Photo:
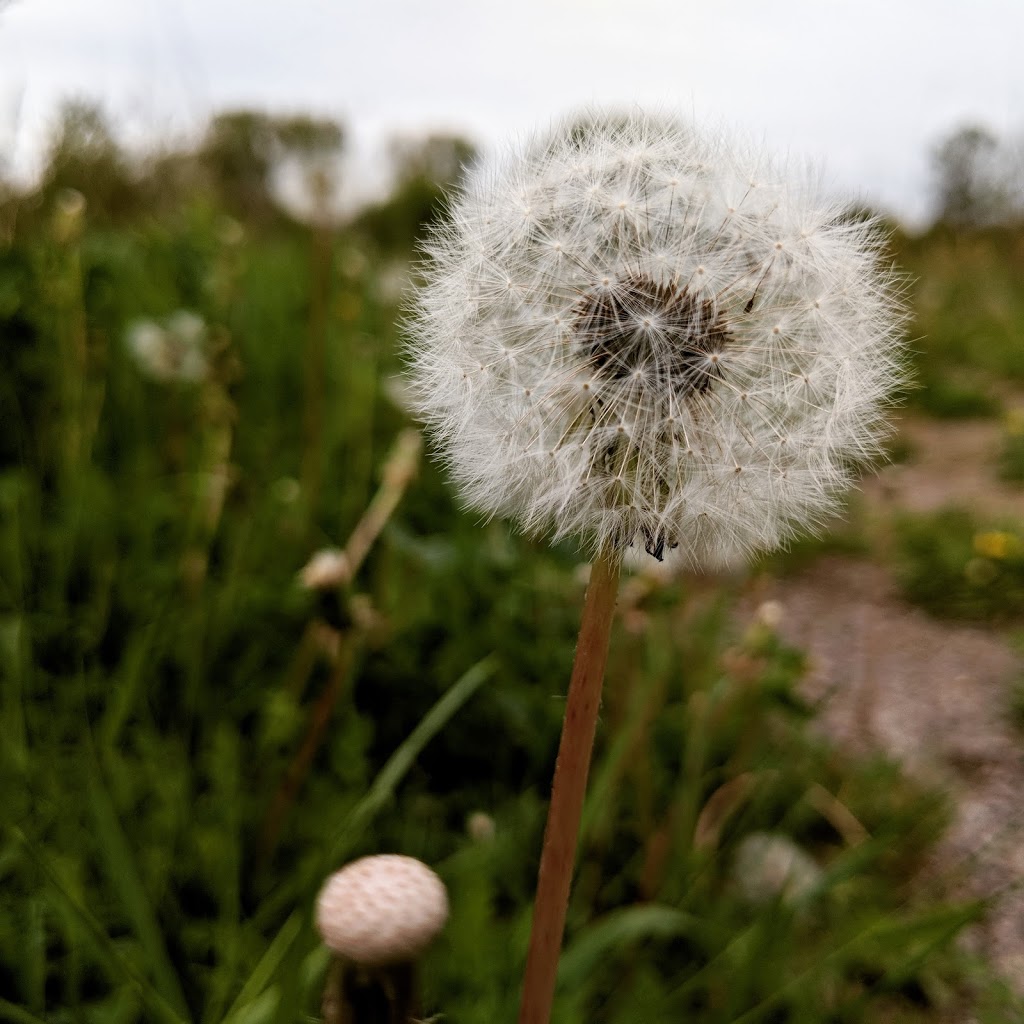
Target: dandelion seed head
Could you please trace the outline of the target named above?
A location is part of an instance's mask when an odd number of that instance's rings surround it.
[[[739,890],[748,903],[756,906],[781,900],[794,903],[807,896],[821,882],[822,870],[810,854],[783,833],[756,832],[748,835],[737,846],[732,873]]]
[[[209,368],[206,353],[207,327],[201,316],[186,310],[178,310],[165,320],[162,326],[150,320],[138,320],[131,324],[126,335],[128,349],[139,368],[154,379],[164,382],[190,383],[201,380],[207,375]]]
[[[490,515],[511,516],[526,532],[580,537],[595,549],[630,547],[660,560],[672,553],[696,568],[718,568],[779,544],[826,519],[858,467],[878,454],[888,397],[903,378],[903,311],[897,277],[886,265],[876,224],[851,217],[847,203],[827,196],[807,171],[792,175],[753,147],[737,146],[669,117],[635,113],[561,125],[477,166],[452,204],[451,219],[426,242],[428,263],[407,324],[413,401],[467,504]]]

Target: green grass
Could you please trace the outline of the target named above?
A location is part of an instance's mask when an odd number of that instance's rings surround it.
[[[199,204],[174,218],[56,238],[41,218],[0,252],[0,836],[0,1020],[63,1022],[203,1021],[254,1024],[314,1017],[327,960],[311,926],[311,904],[326,872],[360,853],[398,850],[434,864],[451,889],[452,921],[422,967],[427,1008],[455,1024],[514,1020],[547,792],[582,595],[575,551],[526,541],[460,512],[438,469],[425,462],[349,589],[327,597],[303,590],[296,575],[317,548],[345,543],[377,488],[388,449],[406,422],[383,383],[396,369],[395,308],[375,285],[391,259],[363,237],[340,235],[330,266],[318,265],[308,231],[292,226],[239,234],[215,207]],[[808,728],[811,713],[796,692],[804,659],[763,628],[737,636],[730,615],[738,584],[688,583],[649,591],[614,641],[556,1012],[556,1021],[800,1022],[935,1021],[959,1005],[989,1006],[987,1021],[1020,1020],[1016,1004],[954,942],[983,909],[927,894],[914,881],[947,816],[942,796],[907,781],[890,762],[846,758]],[[162,318],[182,307],[207,321],[210,377],[188,385],[149,378],[128,353],[124,333],[137,317]],[[820,882],[797,900],[751,904],[734,874],[736,854],[747,835],[781,832],[820,866]],[[974,528],[957,520],[908,531],[909,578],[928,602],[950,579],[948,600],[991,603],[962,582]],[[1011,372],[1008,349],[939,333],[933,359],[971,358],[981,372]],[[316,331],[314,269],[326,279],[323,371],[306,376],[309,340]],[[276,800],[319,713],[327,727],[292,797]],[[940,292],[927,315],[951,324],[974,299]],[[469,837],[463,823],[479,810],[496,821],[492,842]],[[830,542],[848,554],[866,550],[860,534]],[[810,543],[792,557],[810,560],[823,549]],[[306,415],[321,396],[322,420]]]
[[[904,517],[897,524],[898,573],[906,596],[935,615],[1004,623],[1018,621],[1024,616],[1024,539],[1019,523],[982,524],[967,510],[951,508],[932,516]]]
[[[1024,483],[1024,410],[1018,409],[1007,417],[1002,448],[999,457],[999,475],[1002,480],[1015,484]]]
[[[999,415],[1005,390],[1024,386],[1024,346],[1019,342],[1024,325],[1024,290],[1020,286],[1021,245],[1019,229],[1001,228],[958,234],[939,226],[920,238],[899,238],[897,246],[898,260],[909,276],[914,320],[909,331],[916,354],[917,388],[911,392],[911,402],[929,415],[956,418]]]

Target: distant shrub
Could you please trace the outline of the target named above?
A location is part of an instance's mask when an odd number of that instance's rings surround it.
[[[929,415],[945,419],[995,417],[1002,412],[999,396],[1008,385],[1024,381],[1024,347],[1020,342],[1021,325],[1024,321],[1024,290],[1020,285],[1024,263],[1024,230],[1010,224],[966,231],[941,224],[920,237],[898,236],[899,261],[911,278],[915,318],[910,330],[918,388],[907,395],[910,404]]]
[[[921,388],[912,393],[912,402],[925,413],[940,419],[965,419],[990,418],[1000,415],[1001,403],[982,385],[969,382],[947,374],[940,375],[934,366],[930,366],[920,374]]]

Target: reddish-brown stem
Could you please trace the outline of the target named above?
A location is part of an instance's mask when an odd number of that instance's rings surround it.
[[[605,551],[594,562],[586,597],[555,770],[541,858],[519,1018],[519,1024],[548,1024],[551,1013],[580,823],[600,701],[619,577],[619,561],[616,553]]]
[[[276,845],[287,813],[294,802],[325,736],[334,710],[351,667],[354,655],[352,637],[333,659],[329,678],[317,702],[311,710],[304,740],[295,755],[278,787],[264,821],[260,849],[260,866],[268,863]]]

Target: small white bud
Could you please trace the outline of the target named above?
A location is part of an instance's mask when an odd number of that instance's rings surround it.
[[[302,586],[308,589],[334,589],[346,583],[351,575],[348,559],[343,551],[333,548],[317,551],[299,573]]]
[[[197,314],[184,310],[179,310],[166,319],[162,326],[150,320],[138,320],[130,326],[127,333],[127,343],[129,351],[142,371],[159,381],[185,383],[198,381],[205,377],[209,368],[205,351],[207,331],[205,321]]]
[[[758,623],[771,630],[777,630],[783,619],[784,615],[784,608],[781,602],[774,600],[766,600],[757,609],[755,613],[755,618]]]
[[[324,943],[339,956],[365,966],[376,966],[414,960],[421,954],[445,924],[448,914],[448,899],[444,884],[430,868],[415,858],[400,855],[387,854],[361,858],[329,877],[317,898],[316,925]]]
[[[755,905],[767,903],[779,898],[789,901],[797,900],[811,890],[822,878],[822,870],[810,855],[790,838],[782,833],[756,832],[744,837],[736,851],[733,867],[734,878],[747,901]]]
[[[62,243],[67,243],[75,240],[80,234],[84,223],[87,206],[87,200],[81,192],[73,188],[62,188],[57,196],[54,205],[54,233],[57,240]]]
[[[467,834],[472,841],[481,844],[485,844],[493,841],[496,835],[496,824],[492,816],[482,811],[476,811],[469,815],[466,822],[466,828]]]

